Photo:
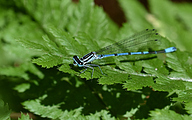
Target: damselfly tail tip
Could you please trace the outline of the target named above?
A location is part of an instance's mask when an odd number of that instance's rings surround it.
[[[175,47],[172,48],[174,52],[175,51],[178,49]]]
[[[178,49],[175,47],[168,47],[170,48],[165,49],[166,54],[167,53],[176,51]]]

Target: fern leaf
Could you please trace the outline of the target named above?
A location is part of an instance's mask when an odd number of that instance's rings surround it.
[[[26,115],[22,113],[21,114],[21,118],[18,118],[18,120],[29,120],[33,120],[31,119],[30,118],[28,114]]]
[[[45,118],[46,117],[52,119],[57,119],[61,117],[62,118],[68,118],[76,116],[77,116],[81,113],[78,113],[83,109],[81,108],[77,109],[73,111],[68,112],[67,110],[65,111],[63,111],[57,108],[59,107],[54,105],[52,106],[47,106],[41,105],[39,101],[37,100],[29,100],[31,101],[26,101],[22,103],[25,107],[27,109],[32,112]]]
[[[6,106],[3,101],[3,100],[0,99],[0,114],[1,112],[0,117],[1,120],[5,120],[10,119],[11,110],[10,112],[9,108],[7,103]]]
[[[157,109],[155,110],[150,112],[151,119],[158,120],[159,120],[160,117],[162,120],[165,119],[175,119],[179,120],[188,119],[188,120],[192,118],[191,117],[186,115],[183,116],[183,115],[178,114],[175,112],[171,110],[165,109],[159,110],[161,109]]]

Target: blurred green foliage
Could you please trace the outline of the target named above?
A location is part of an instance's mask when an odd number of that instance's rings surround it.
[[[18,0],[14,1],[8,0],[1,0],[0,3],[0,89],[0,118],[5,119],[10,119],[11,112],[22,112],[20,120],[29,119],[29,115],[25,115],[22,113],[31,113],[35,115],[35,119],[108,119],[191,119],[192,109],[192,97],[191,93],[192,89],[192,59],[191,36],[192,29],[191,20],[192,4],[188,3],[182,3],[178,4],[167,0],[158,1],[148,0],[149,4],[149,11],[147,11],[141,3],[136,0],[117,0],[126,16],[127,22],[120,28],[109,18],[102,8],[94,4],[93,0],[81,0],[77,3],[70,0],[60,0],[54,1],[40,0],[36,1],[30,0]],[[92,70],[88,69],[85,73],[79,74],[83,68],[74,67],[72,57],[75,55],[82,56],[90,52],[125,38],[147,28],[156,28],[163,37],[160,36],[162,43],[156,50],[174,46],[178,48],[177,52],[157,55],[115,57],[108,59],[94,62],[101,65],[101,69],[107,75],[102,75],[97,67],[95,70],[93,78],[94,79],[90,80]]]

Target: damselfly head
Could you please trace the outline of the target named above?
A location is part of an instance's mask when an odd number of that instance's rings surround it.
[[[74,61],[73,63],[76,67],[78,64],[79,67],[83,65],[83,63],[79,58],[79,57],[75,55],[74,57],[73,55],[73,59]]]
[[[73,55],[73,61],[74,59],[73,65],[76,66],[77,66],[77,61],[75,60],[79,57],[75,55],[74,57]]]

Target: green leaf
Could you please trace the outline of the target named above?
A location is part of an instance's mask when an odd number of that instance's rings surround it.
[[[192,102],[190,100],[189,102],[185,104],[185,108],[189,114],[192,114]]]
[[[191,95],[192,89],[190,89],[188,90],[179,91],[177,92],[178,96],[178,97],[173,98],[173,102],[174,101],[184,102],[182,101],[186,102],[191,102],[192,100],[192,93]]]
[[[128,79],[128,81],[127,79],[123,86],[125,88],[123,89],[132,90],[142,89],[143,87],[147,87],[148,85],[148,87],[153,85],[154,84],[153,77],[147,77],[141,76],[131,75]]]
[[[45,54],[43,55],[39,58],[35,59],[34,58],[32,62],[37,64],[38,65],[42,65],[40,66],[45,67],[50,68],[58,65],[63,63],[63,59],[65,59],[59,56],[47,54]]]
[[[1,75],[12,76],[20,77],[26,79],[24,80],[29,80],[29,76],[26,72],[27,70],[34,74],[35,76],[36,74],[39,78],[43,78],[45,76],[40,72],[42,71],[39,71],[31,62],[28,62],[24,63],[18,66],[10,67],[12,66],[6,67],[1,67],[0,69],[0,73]]]
[[[119,0],[119,2],[125,13],[125,15],[127,19],[128,20],[130,25],[136,30],[142,30],[147,28],[151,28],[153,26],[147,21],[146,17],[148,13],[147,12],[145,8],[143,8],[145,7],[141,5],[140,2],[132,0],[126,0],[128,1],[123,0]]]
[[[109,19],[108,18],[101,7],[95,6],[94,5],[94,1],[90,0],[80,0],[74,10],[73,15],[70,19],[69,23],[67,27],[71,34],[76,35],[80,31],[82,31],[89,34],[92,39],[97,40],[106,37],[112,38],[116,35],[114,33],[118,31],[118,29],[116,25]]]
[[[66,73],[70,73],[72,75],[76,74],[75,75],[80,74],[80,73],[75,71],[68,65],[65,64],[63,65],[62,66],[58,68],[58,70],[63,72]]]
[[[76,45],[79,45],[74,43],[76,43],[72,37],[72,35],[68,34],[70,33],[65,32],[61,29],[56,29],[55,27],[51,26],[49,26],[49,29],[51,33],[52,33],[55,38],[57,43],[60,45],[59,48],[63,48],[59,50],[55,49],[57,51],[63,51],[68,54],[72,55],[76,55],[74,54],[78,55],[78,46]],[[51,40],[47,40],[45,39],[43,40],[49,41]],[[50,48],[53,46],[49,45]]]
[[[156,80],[156,84],[153,84],[153,89],[160,91],[165,91],[172,92],[176,90],[185,90],[186,88],[186,87],[183,81],[171,81],[173,80],[166,78],[168,77],[162,77],[155,79]]]
[[[65,32],[61,30],[57,29],[53,28],[55,27],[50,27],[50,31],[55,37],[56,41],[54,42],[47,37],[48,36],[43,36],[44,43],[42,44],[41,42],[37,43],[24,40],[19,39],[21,40],[19,41],[27,47],[34,49],[38,49],[44,52],[42,56],[39,58],[33,60],[33,63],[35,63],[44,67],[50,68],[51,67],[56,66],[64,62],[64,63],[68,63],[72,61],[69,60],[69,56],[70,54],[75,55],[75,54],[77,55],[79,54],[78,51],[77,45],[74,44],[75,42],[73,38],[72,40],[72,36]],[[70,59],[72,60],[72,56]]]
[[[177,113],[171,110],[165,109],[157,109],[153,111],[150,111],[150,114],[151,118],[149,119],[157,120],[174,119],[181,120],[186,119],[184,120],[189,120],[192,118],[190,116],[177,114]]]
[[[88,53],[88,51],[93,51],[95,49],[96,50],[100,48],[96,41],[91,38],[90,35],[87,34],[83,32],[78,32],[77,37],[76,35],[76,40],[79,44],[85,46],[80,48],[82,49],[78,50],[84,55]]]
[[[31,101],[26,101],[22,103],[25,107],[27,109],[32,112],[33,112],[38,115],[41,115],[43,117],[47,117],[52,119],[56,119],[58,118],[63,114],[65,113],[61,111],[63,110],[58,109],[58,106],[44,106],[40,104],[40,101],[36,100],[29,100]]]
[[[72,15],[76,7],[76,6],[71,0],[57,1],[30,1],[21,0],[14,2],[20,7],[24,7],[26,10],[27,14],[33,16],[33,17],[37,22],[38,23],[44,28],[46,25],[51,23],[52,24],[57,27],[62,29],[65,26],[69,23],[69,19]]]
[[[25,91],[30,88],[30,84],[28,83],[23,83],[19,85],[18,84],[15,88],[14,86],[14,89],[21,93]]]
[[[108,85],[117,83],[121,83],[127,79],[128,75],[126,74],[122,74],[118,73],[117,75],[117,73],[111,74],[111,73],[108,75],[103,75],[105,76],[99,79],[99,84],[107,84]]]
[[[83,116],[85,115],[81,115],[81,112],[83,108],[81,107],[78,108],[70,111],[64,110],[66,111],[63,111],[57,107],[60,107],[56,105],[51,106],[47,106],[41,105],[40,101],[38,100],[29,100],[31,101],[26,101],[22,103],[25,107],[27,109],[32,112],[45,118],[46,116],[46,118],[55,119],[81,119],[79,118],[84,119],[97,119],[101,118],[106,120],[110,119],[108,120],[112,120],[116,119],[109,114],[108,115],[108,111],[104,110],[100,111],[102,112],[97,112],[94,114]]]
[[[1,112],[0,117],[1,120],[5,120],[10,119],[11,110],[10,112],[9,108],[7,103],[6,106],[3,101],[3,100],[0,99],[0,114]]]
[[[18,120],[33,120],[29,118],[31,117],[27,114],[28,115],[26,115],[22,113],[21,114],[21,118],[18,118]]]
[[[115,117],[111,117],[111,116],[108,111],[104,110],[99,111],[101,112],[97,112],[94,114],[89,115],[91,116],[86,116],[85,115],[86,119],[90,120],[91,119],[100,119],[98,118],[105,120],[115,120]]]
[[[17,112],[23,109],[19,102],[24,100],[23,104],[24,108],[34,114],[38,115],[40,120],[41,118],[50,119],[98,119],[167,119],[190,119],[192,95],[192,70],[191,37],[192,39],[191,12],[192,8],[190,4],[177,3],[167,0],[159,1],[149,0],[147,8],[143,6],[143,1],[130,1],[121,0],[117,1],[120,5],[127,20],[119,29],[108,15],[106,7],[102,7],[95,5],[93,0],[79,0],[79,2],[75,2],[71,0],[47,1],[42,0],[36,1],[19,0],[12,2],[1,0],[0,15],[0,79],[1,97],[6,99],[13,110]],[[94,67],[93,77],[91,80],[92,69],[88,69],[80,74],[84,67],[73,66],[73,56],[76,55],[81,58],[88,53],[99,50],[101,48],[127,38],[131,35],[148,28],[155,28],[163,36],[157,36],[161,41],[157,48],[154,44],[147,46],[146,51],[161,50],[172,46],[177,47],[177,51],[173,53],[151,55],[117,56],[99,60],[95,60],[90,64],[95,64],[100,65],[103,75],[98,67]],[[185,106],[183,112],[173,109],[175,102]],[[124,52],[136,52],[144,49],[134,46],[132,50]],[[30,119],[22,114],[22,119]],[[46,94],[46,99],[40,96]],[[152,111],[151,116],[149,118],[149,111]],[[170,106],[170,109],[162,109]],[[14,96],[6,96],[9,94]],[[3,105],[3,109],[7,105]]]
[[[184,79],[182,80],[186,79],[186,82],[188,78],[189,82],[191,77],[192,77],[191,73],[192,74],[191,68],[192,64],[190,64],[187,62],[185,62],[190,60],[190,56],[189,58],[190,55],[187,53],[183,53],[178,50],[176,53],[171,54],[167,54],[168,58],[167,57],[168,67],[170,68],[176,71],[177,72],[172,72],[170,75],[171,78],[172,76],[174,80],[174,78],[177,79],[182,79],[180,80]]]
[[[186,50],[190,51],[192,50],[190,44],[191,46],[190,38],[191,40],[192,35],[190,34],[191,32],[191,27],[189,19],[191,19],[190,12],[191,11],[192,11],[191,7],[186,3],[179,4],[172,2],[168,0],[160,1],[155,2],[154,0],[149,0],[149,4],[150,10],[153,15],[154,16],[148,17],[152,24],[153,22],[154,27],[159,29],[160,33],[169,38],[170,41],[177,43],[177,47],[181,49],[182,50]],[[188,29],[185,29],[184,25],[186,25]]]
[[[42,44],[31,41],[23,39],[17,39],[17,41],[21,43],[24,47],[31,49],[44,51],[45,52],[49,52],[49,49],[43,45]]]

